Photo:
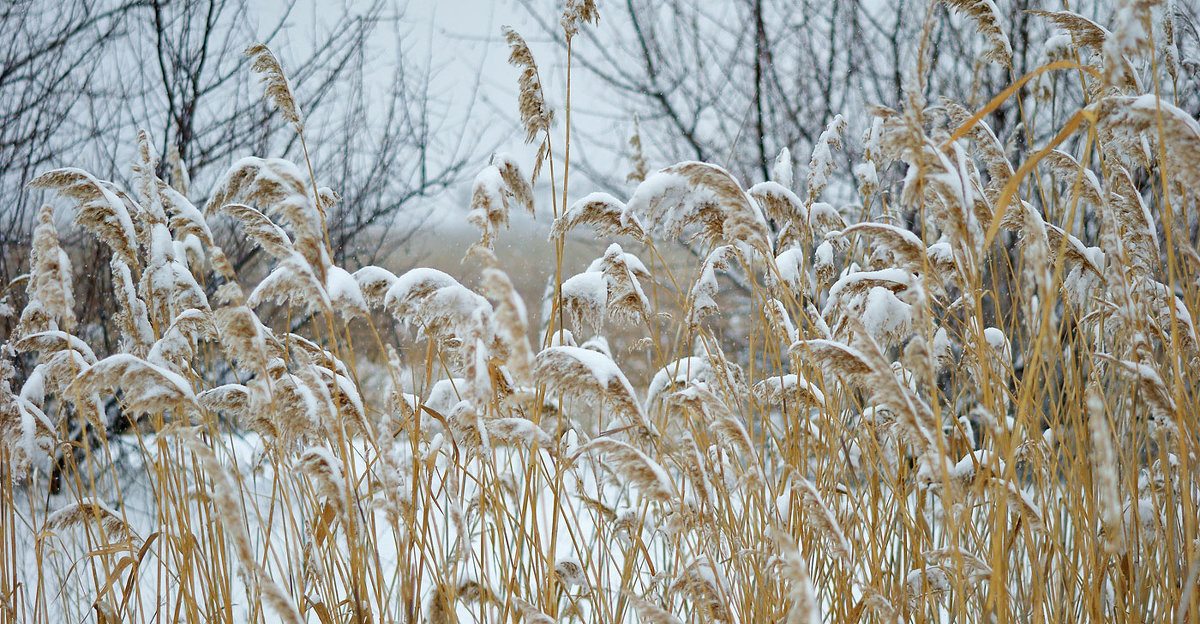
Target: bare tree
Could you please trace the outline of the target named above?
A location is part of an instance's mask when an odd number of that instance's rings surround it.
[[[928,75],[924,76],[924,95],[940,93],[975,109],[1044,60],[1044,44],[1055,31],[1054,24],[1029,12],[1033,9],[1062,9],[1031,0],[998,0],[1002,29],[1011,46],[1011,64],[980,61],[980,52],[987,44],[970,21],[942,2],[923,0],[868,2],[860,0],[627,0],[602,7],[602,27],[581,32],[590,42],[574,47],[576,61],[604,86],[608,101],[625,114],[630,131],[635,113],[640,120],[643,147],[652,166],[691,158],[725,165],[745,181],[766,179],[770,164],[781,148],[788,147],[799,157],[806,154],[834,114],[846,114],[849,136],[857,139],[870,123],[867,105],[898,106],[917,63],[917,43],[928,20]],[[1021,136],[1056,127],[1048,117],[1037,124],[1022,111],[1023,96],[1011,99],[989,115],[988,122],[1000,136],[1023,126]],[[547,0],[520,0],[546,36],[564,44],[559,25],[548,18]],[[1194,47],[1195,7],[1174,2],[1179,46]],[[1199,112],[1193,71],[1185,53],[1177,89],[1186,109]],[[622,189],[624,174],[585,159],[576,163],[604,185]],[[1075,10],[1102,24],[1111,18],[1115,2],[1081,3]],[[606,128],[605,133],[588,136],[585,141],[607,141],[606,155],[625,150]],[[1086,95],[1080,92],[1070,104],[1060,96],[1061,110],[1074,110]],[[1012,148],[1024,149],[1025,138]],[[1051,117],[1057,111],[1037,111]]]
[[[175,154],[185,169],[174,174],[169,157],[162,160],[164,178],[196,180],[195,189],[208,189],[236,158],[252,155],[311,160],[318,182],[341,194],[342,200],[329,214],[329,234],[338,262],[370,263],[389,247],[383,241],[402,244],[430,213],[423,199],[454,182],[470,156],[460,134],[433,131],[445,120],[432,118],[441,110],[428,104],[429,74],[401,47],[393,59],[370,59],[369,37],[382,23],[395,28],[401,11],[382,0],[342,11],[337,18],[314,27],[298,58],[282,57],[291,83],[308,120],[306,131],[313,154],[303,154],[295,131],[266,106],[243,49],[257,40],[279,48],[294,7],[290,4],[261,29],[253,21],[248,0],[69,0],[60,8],[37,2],[6,3],[0,15],[0,39],[9,42],[0,53],[0,185],[8,202],[0,210],[0,284],[9,285],[24,270],[32,217],[40,195],[24,189],[27,182],[45,169],[74,165],[116,182],[128,178],[137,128],[148,130],[164,156]],[[91,280],[78,285],[81,307],[103,319],[113,304],[100,297],[108,279],[106,250],[82,236],[64,243],[76,260],[94,269]],[[258,250],[233,233],[231,224],[213,223],[236,268],[253,270],[258,261]],[[15,283],[7,294],[15,297],[22,289]],[[190,197],[201,206],[206,197]]]
[[[380,77],[363,73],[369,64],[367,45],[369,36],[384,21],[397,20],[383,0],[378,0],[360,9],[339,15],[312,44],[309,56],[286,65],[303,111],[313,111],[306,124],[314,150],[312,160],[318,180],[342,195],[342,201],[330,217],[329,232],[338,261],[350,256],[363,263],[375,260],[383,240],[402,239],[406,233],[393,228],[401,211],[409,211],[404,225],[419,224],[428,211],[413,201],[443,188],[456,179],[468,156],[455,144],[456,136],[435,144],[425,88],[428,78],[403,57],[393,61],[384,100],[373,102],[369,84]],[[259,97],[242,50],[253,37],[244,0],[154,0],[144,19],[153,39],[141,43],[153,50],[157,68],[146,78],[146,123],[153,127],[165,153],[175,149],[192,177],[220,175],[235,156],[253,154],[304,159],[295,133],[273,115]],[[280,33],[289,17],[286,11],[270,28],[265,39],[268,44]],[[253,261],[253,249],[235,249],[234,264],[241,266]]]
[[[82,133],[68,121],[71,114],[87,106],[98,93],[90,81],[98,69],[94,60],[107,53],[126,32],[121,18],[141,6],[139,2],[120,3],[101,9],[83,0],[52,4],[33,2],[5,2],[0,10],[0,94],[0,188],[4,190],[5,204],[0,210],[0,282],[6,284],[20,272],[35,200],[20,190],[37,172],[89,139],[89,135],[112,128],[89,128]]]

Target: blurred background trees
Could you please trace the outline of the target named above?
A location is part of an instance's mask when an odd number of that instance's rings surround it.
[[[24,286],[15,280],[28,269],[26,254],[34,216],[44,197],[24,187],[37,174],[57,167],[77,167],[119,183],[128,178],[137,128],[148,129],[162,157],[163,177],[175,184],[208,192],[236,158],[255,155],[305,160],[295,132],[266,106],[243,48],[258,41],[292,53],[280,55],[307,119],[306,129],[318,181],[342,196],[329,218],[329,233],[338,262],[353,265],[373,262],[388,250],[404,245],[430,213],[430,204],[418,201],[456,181],[470,156],[461,135],[429,99],[430,66],[413,60],[413,40],[405,35],[400,9],[382,0],[319,7],[320,15],[306,15],[292,3],[266,8],[241,0],[66,0],[57,3],[17,0],[0,8],[0,142],[0,188],[6,203],[0,210],[0,282],[15,307],[23,298]],[[94,279],[76,286],[80,308],[103,319],[114,305],[97,295],[108,290],[107,251],[88,237],[63,230],[73,260],[89,268]],[[238,269],[253,269],[259,250],[214,222],[226,251]],[[0,333],[8,334],[12,320],[0,318]],[[192,193],[188,197],[201,208],[206,198]],[[385,37],[370,38],[383,28]]]
[[[1011,65],[977,60],[988,44],[965,19],[942,2],[907,0],[884,2],[809,0],[625,0],[604,5],[602,26],[580,33],[590,41],[574,43],[575,61],[603,85],[602,100],[623,115],[606,109],[600,114],[617,117],[629,133],[622,137],[603,124],[591,133],[581,121],[578,142],[594,146],[579,163],[596,180],[616,190],[624,189],[629,160],[616,163],[594,145],[602,144],[619,153],[630,153],[623,143],[633,131],[633,116],[638,116],[642,147],[651,170],[683,160],[701,160],[725,166],[747,184],[765,180],[780,148],[788,147],[798,163],[807,164],[810,149],[835,114],[843,114],[849,123],[845,135],[854,149],[862,150],[858,140],[871,122],[864,108],[871,105],[898,106],[913,68],[924,24],[929,16],[929,71],[923,95],[942,94],[974,110],[1055,52],[1056,24],[1030,11],[1076,11],[1102,26],[1111,24],[1119,1],[1066,3],[1049,0],[996,0],[1002,27],[1011,45]],[[1054,89],[1077,82],[1052,76],[1028,84],[1021,97],[1010,99],[986,119],[998,136],[1009,136],[1025,119],[1035,140],[1058,127],[1057,115],[1076,109],[1084,93],[1055,93],[1054,108],[1031,106],[1039,89]],[[1178,81],[1166,90],[1176,95],[1178,105],[1194,115],[1200,114],[1200,53],[1196,29],[1198,6],[1193,2],[1164,2],[1161,10],[1175,13],[1174,44],[1179,52]],[[548,0],[519,0],[543,30],[539,35],[565,43]],[[852,180],[846,155],[841,155],[846,180]],[[1155,44],[1163,49],[1167,37],[1157,31]],[[1019,159],[1023,142],[1009,146]]]
[[[380,253],[405,246],[429,214],[431,193],[468,186],[487,149],[468,130],[467,119],[449,119],[445,98],[482,98],[480,88],[516,92],[515,77],[491,71],[487,81],[462,80],[453,94],[431,94],[433,63],[412,48],[429,42],[408,34],[404,13],[384,0],[365,0],[307,13],[288,4],[266,11],[245,0],[71,0],[55,3],[16,0],[0,7],[0,152],[0,286],[19,299],[32,218],[43,197],[23,187],[39,171],[73,165],[120,183],[128,174],[136,128],[148,129],[163,157],[164,177],[172,179],[170,154],[177,153],[193,188],[207,192],[235,158],[250,154],[304,160],[294,132],[265,106],[242,50],[251,41],[266,41],[280,54],[307,119],[317,179],[342,195],[328,222],[337,262],[352,267],[381,260]],[[1062,49],[1058,25],[1031,10],[1064,10],[1067,6],[1050,0],[999,0],[996,4],[1011,51],[1008,64],[977,60],[988,42],[944,2],[837,0],[624,0],[605,4],[600,27],[582,30],[574,46],[577,74],[572,169],[588,175],[592,184],[572,187],[628,195],[632,151],[626,142],[638,127],[647,167],[652,170],[683,160],[702,160],[725,166],[748,185],[768,178],[776,154],[788,147],[802,176],[814,143],[835,115],[845,115],[845,150],[833,152],[839,171],[825,193],[840,209],[858,201],[849,162],[861,157],[869,105],[899,106],[924,30],[930,43],[924,94],[944,94],[969,108],[978,108],[1008,84]],[[998,136],[1010,137],[1009,156],[1021,161],[1029,143],[1041,143],[1085,97],[1075,81],[1047,73],[986,118]],[[1158,13],[1176,15],[1170,39],[1176,63],[1174,83],[1163,87],[1183,110],[1200,115],[1200,43],[1195,2],[1163,2]],[[529,36],[545,72],[552,101],[559,90],[561,30],[555,18],[558,0],[513,0],[528,8]],[[81,308],[104,315],[112,303],[92,300],[108,278],[106,252],[84,236],[66,241],[75,259],[92,267],[94,281],[78,285]],[[257,251],[217,223],[218,234],[238,269],[253,269]],[[1118,0],[1069,6],[1100,25],[1111,25]],[[516,109],[480,107],[492,121],[516,122]],[[397,34],[393,48],[381,50],[374,33]],[[879,173],[885,186],[905,173],[895,168]],[[1165,51],[1168,38],[1158,23],[1154,43]],[[497,31],[490,48],[505,53]]]

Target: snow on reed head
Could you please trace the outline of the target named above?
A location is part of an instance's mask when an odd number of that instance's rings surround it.
[[[761,211],[733,177],[723,168],[703,162],[683,162],[663,169],[649,177],[638,186],[625,211],[631,215],[636,215],[652,227],[661,227],[670,236],[679,236],[685,229],[696,228],[698,237],[709,244],[742,243],[762,253],[769,253],[772,247],[770,233]]]
[[[55,325],[68,333],[73,331],[76,321],[74,310],[75,303],[72,291],[72,267],[68,256],[59,244],[53,209],[46,204],[38,212],[37,219],[38,223],[33,232],[30,263],[32,271],[27,289],[30,303],[22,312],[17,334],[31,333],[48,329]]]
[[[832,150],[842,147],[842,134],[847,125],[844,118],[839,114],[833,117],[815,143],[810,160],[808,179],[808,204],[817,202],[828,183],[829,177],[833,172],[834,164]]]
[[[74,222],[105,242],[122,261],[132,266],[137,266],[138,239],[130,209],[133,204],[124,194],[109,183],[100,180],[80,169],[66,168],[54,170],[40,175],[28,183],[31,187],[56,191],[60,195],[74,201],[76,205]]]
[[[120,388],[128,410],[133,413],[159,413],[165,410],[175,410],[177,415],[185,418],[199,410],[192,389],[186,378],[174,372],[127,354],[116,354],[103,359],[79,374],[70,390],[78,396],[87,396],[104,388]]]
[[[682,620],[677,617],[662,607],[642,597],[630,594],[629,599],[637,613],[641,621],[647,624],[682,624]]]
[[[89,497],[78,501],[69,503],[49,514],[46,518],[42,530],[51,534],[60,533],[78,526],[95,524],[105,534],[112,536],[119,535],[139,541],[136,533],[120,513],[99,499]]]
[[[293,162],[288,160],[247,157],[235,162],[218,184],[217,189],[206,204],[205,213],[211,215],[232,203],[254,204],[266,207],[265,215],[279,215],[291,229],[295,237],[293,248],[307,261],[318,280],[324,281],[324,271],[331,263],[322,230],[324,221],[317,201],[310,192],[308,179]],[[254,216],[255,225],[267,226]],[[283,243],[275,233],[273,243]],[[243,209],[239,209],[240,213],[250,215]]]
[[[516,164],[511,157],[502,154],[493,156],[492,162],[477,175],[474,182],[470,207],[466,221],[481,231],[481,240],[471,248],[483,247],[493,249],[495,240],[501,226],[507,228],[509,224],[509,214],[513,201],[532,215],[535,212],[531,184],[522,177]]]
[[[724,624],[731,624],[736,621],[727,601],[729,590],[726,579],[714,565],[706,560],[696,559],[686,564],[678,573],[671,587],[673,591],[680,592],[688,597],[693,607],[706,621]]]
[[[719,284],[717,278],[717,271],[725,271],[729,269],[731,264],[728,259],[736,256],[736,248],[732,245],[721,245],[712,250],[703,260],[698,277],[693,283],[688,293],[688,314],[689,324],[694,328],[706,317],[719,311],[716,299],[719,289]]]
[[[606,313],[609,318],[627,324],[646,323],[652,314],[652,304],[639,283],[638,276],[649,276],[643,263],[634,255],[624,252],[620,245],[613,243],[606,250],[604,256],[592,265],[603,274],[607,289],[606,298]]]
[[[509,599],[517,608],[521,616],[523,622],[530,624],[556,624],[556,620],[543,612],[530,603],[516,596],[510,596]]]
[[[100,237],[134,252],[113,251],[110,323],[69,321],[72,270],[85,267],[46,209],[40,214],[30,273],[0,291],[0,323],[8,323],[23,290],[31,294],[20,329],[0,349],[0,460],[22,480],[0,481],[8,522],[0,520],[0,541],[30,554],[28,568],[0,561],[0,577],[21,580],[14,604],[53,604],[32,589],[62,583],[63,611],[103,608],[118,582],[139,596],[113,612],[133,622],[161,598],[161,576],[251,619],[363,619],[402,612],[409,621],[456,622],[469,611],[485,619],[620,621],[635,611],[646,621],[814,621],[822,612],[895,621],[944,616],[962,621],[1071,607],[1102,614],[1136,607],[1155,620],[1185,604],[1196,500],[1194,395],[1196,360],[1193,222],[1195,127],[1169,84],[1142,95],[1157,59],[1114,59],[1145,53],[1140,19],[1101,30],[1092,51],[1059,35],[1053,58],[1082,63],[1047,80],[1053,106],[1008,103],[999,115],[936,99],[931,46],[947,13],[937,6],[922,24],[923,45],[901,109],[873,121],[837,116],[813,147],[808,187],[797,196],[791,154],[782,150],[766,181],[744,190],[727,171],[687,162],[651,175],[626,204],[613,195],[587,194],[557,218],[546,350],[532,355],[519,274],[482,245],[466,257],[479,265],[478,283],[423,267],[398,276],[376,265],[349,272],[327,261],[319,218],[337,200],[294,164],[239,160],[207,206],[213,229],[183,195],[183,174],[164,183],[148,135],[140,134],[132,194],[77,173],[59,180]],[[510,160],[497,155],[487,169],[476,214],[489,244],[499,239],[510,209],[531,204],[531,190]],[[558,270],[568,232],[589,224],[608,250],[574,278]],[[1006,35],[989,2],[947,1],[988,39],[980,51],[996,57]],[[142,551],[121,531],[105,533],[89,510],[101,497],[151,539]],[[214,243],[230,230],[264,262],[233,266]],[[20,549],[25,541],[57,507],[53,549]],[[864,164],[853,145],[834,163],[845,129],[870,123]],[[60,527],[72,503],[83,509],[91,532]],[[132,551],[164,562],[160,572],[139,568]],[[178,611],[202,620],[204,608],[180,599]],[[1005,70],[979,64],[982,86]],[[591,7],[575,1],[576,22],[590,21]],[[542,88],[526,46],[530,87]],[[532,131],[549,150],[549,122]],[[1035,184],[1013,182],[1041,163]],[[1057,125],[1069,139],[1044,148]],[[995,203],[1010,184],[1016,189],[1002,211]],[[1055,582],[1068,567],[1080,583]],[[845,207],[856,185],[864,198]]]
[[[493,311],[491,304],[483,297],[468,289],[444,272],[427,268],[415,268],[397,278],[388,289],[384,297],[384,308],[405,326],[415,326],[438,342],[457,362],[466,362],[478,355],[477,342],[481,340],[489,347],[494,335],[490,333]]]
[[[316,485],[317,494],[323,497],[337,509],[344,510],[349,497],[346,480],[343,474],[341,463],[327,447],[314,446],[305,450],[300,456],[297,468],[310,478]]]
[[[746,193],[754,199],[766,218],[774,221],[779,229],[778,238],[779,247],[807,244],[811,239],[812,233],[808,207],[791,189],[775,181],[766,181],[755,184]]]
[[[627,213],[625,203],[606,193],[594,192],[578,200],[562,215],[555,220],[551,229],[550,238],[554,239],[563,236],[572,229],[584,224],[593,226],[598,237],[609,238],[619,236],[628,236],[639,241],[646,240],[646,234],[637,216]]]
[[[624,374],[611,358],[592,350],[569,346],[553,346],[539,352],[535,359],[533,371],[535,379],[546,384],[548,391],[557,392],[590,405],[610,407],[627,420],[628,424],[650,428],[630,383]]]
[[[599,15],[594,0],[566,0],[560,20],[560,24],[569,42],[578,31],[580,22],[596,24],[599,20]]]
[[[1008,38],[1003,31],[1000,12],[993,0],[942,0],[949,6],[957,10],[973,22],[978,30],[987,40],[988,46],[982,54],[983,58],[1004,66],[1010,66],[1012,61],[1012,48]]]
[[[15,477],[21,478],[28,473],[34,460],[53,447],[57,436],[57,427],[35,403],[27,397],[13,393],[12,384],[16,371],[8,358],[0,358],[0,447],[7,455],[10,468]]]
[[[608,281],[603,273],[598,271],[586,271],[565,280],[561,286],[561,304],[576,331],[582,331],[584,323],[590,324],[595,332],[601,331],[608,307]]]

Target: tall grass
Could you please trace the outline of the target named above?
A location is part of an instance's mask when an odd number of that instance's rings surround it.
[[[27,622],[570,622],[1200,621],[1200,458],[1197,240],[1200,125],[1170,103],[1169,75],[1150,37],[1150,8],[1134,2],[1110,32],[1067,13],[1042,15],[1077,35],[1068,53],[1013,84],[1051,73],[1076,82],[1088,101],[1016,163],[984,119],[1018,90],[1009,89],[980,111],[925,99],[926,36],[901,110],[876,108],[855,173],[863,206],[836,207],[822,200],[829,184],[847,185],[832,154],[854,143],[839,115],[815,145],[802,186],[785,151],[768,179],[748,187],[714,164],[683,162],[649,173],[640,159],[628,201],[603,193],[568,197],[569,115],[560,160],[533,53],[516,32],[506,32],[521,78],[521,120],[549,170],[556,280],[532,317],[492,249],[515,206],[532,210],[538,191],[510,157],[495,157],[475,181],[468,219],[482,231],[458,278],[434,269],[343,268],[333,265],[322,218],[337,196],[291,161],[249,158],[237,162],[201,210],[165,179],[144,133],[130,191],[71,168],[48,172],[33,182],[72,203],[76,223],[108,244],[119,316],[103,327],[78,327],[70,288],[83,274],[59,245],[53,209],[40,213],[27,279],[5,287],[6,302],[27,293],[0,359],[0,620]],[[208,225],[229,218],[271,258],[266,277],[249,282],[229,265]],[[990,2],[955,2],[987,40],[986,59],[1006,66],[1012,56]],[[251,48],[272,100],[299,131],[304,124],[277,60],[262,46]],[[588,267],[563,262],[571,233],[589,231],[613,244]],[[567,38],[597,18],[592,3],[572,1],[562,19]],[[94,353],[89,343],[100,331],[121,335],[120,353]],[[703,253],[688,266],[674,261],[681,237]],[[1024,130],[1032,140],[1041,103],[1031,103]]]

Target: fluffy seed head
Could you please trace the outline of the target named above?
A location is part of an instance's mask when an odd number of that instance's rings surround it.
[[[299,105],[296,101],[290,84],[278,60],[270,49],[264,44],[255,44],[245,48],[245,55],[253,59],[252,71],[261,74],[261,80],[265,87],[265,96],[280,112],[285,119],[294,124],[297,130],[303,131],[303,122]]]

